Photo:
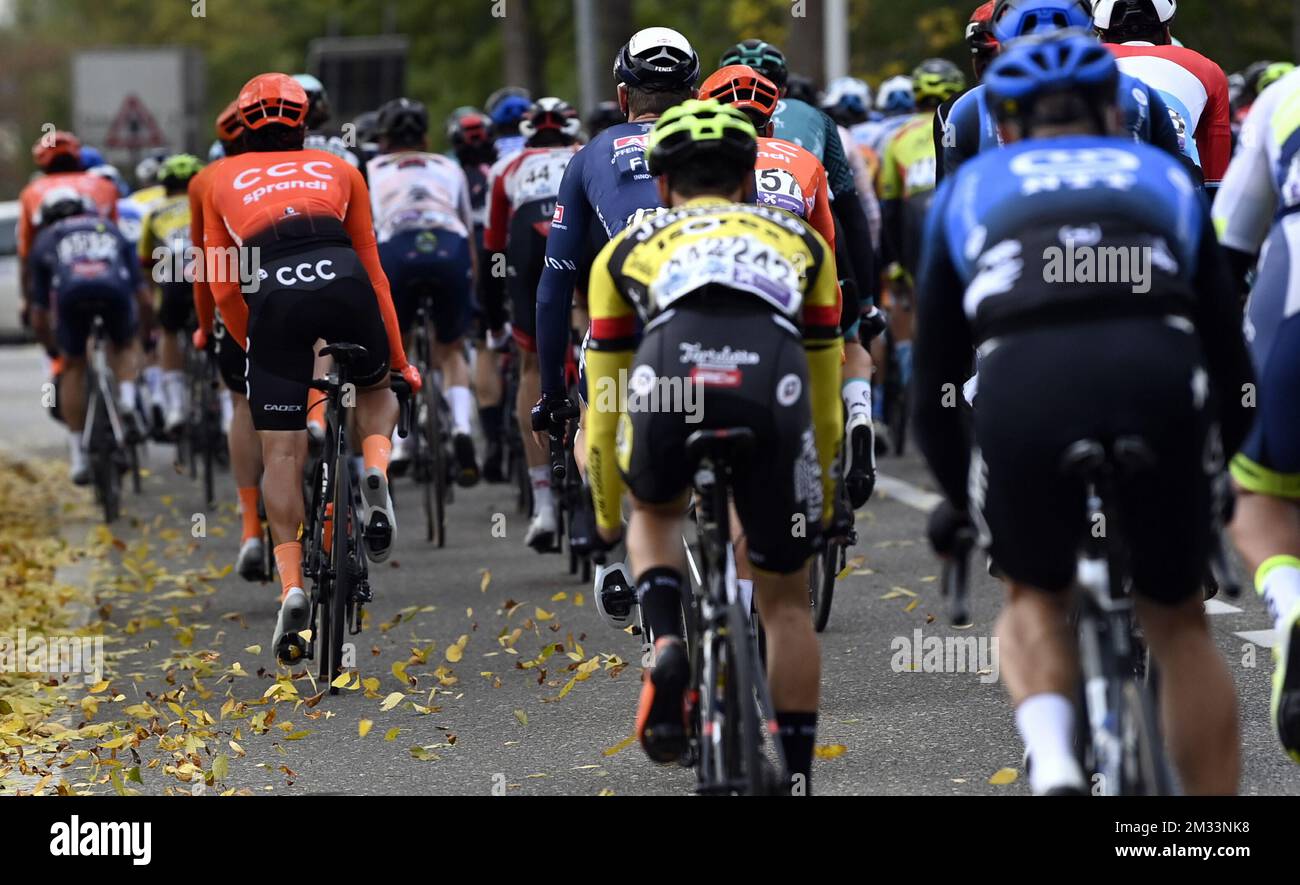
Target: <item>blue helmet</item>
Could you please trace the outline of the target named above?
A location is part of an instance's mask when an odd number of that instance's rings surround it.
[[[527,112],[531,109],[533,102],[521,96],[512,95],[504,98],[495,105],[491,112],[492,122],[499,128],[508,128],[519,123]]]
[[[1007,46],[986,72],[984,80],[990,108],[999,120],[1034,118],[1037,103],[1048,95],[1069,94],[1081,101],[1054,109],[1056,116],[1069,115],[1067,119],[1037,117],[1041,122],[1060,123],[1073,122],[1087,112],[1100,124],[1103,110],[1115,103],[1119,79],[1119,70],[1114,55],[1092,35],[1080,30],[1069,30],[1022,39]]]
[[[1091,5],[1087,0],[998,0],[991,20],[994,36],[1004,44],[1014,39],[1028,35],[1047,33],[1069,28],[1091,28],[1093,21]]]
[[[96,167],[105,165],[106,161],[103,155],[98,149],[88,145],[82,145],[81,150],[82,165],[83,169],[87,171]]]

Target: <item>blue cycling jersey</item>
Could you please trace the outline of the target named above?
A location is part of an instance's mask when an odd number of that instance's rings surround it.
[[[965,162],[980,153],[1000,145],[1001,141],[996,121],[988,106],[985,87],[980,84],[958,99],[951,109],[941,145],[941,161],[938,165],[939,180],[953,173]],[[1121,73],[1118,91],[1118,100],[1126,129],[1136,141],[1154,145],[1174,155],[1179,155],[1183,149],[1164,100],[1158,92],[1139,80]]]
[[[575,155],[566,170],[560,186],[537,297],[537,340],[543,394],[561,394],[565,391],[564,378],[565,351],[569,341],[569,317],[573,292],[578,281],[579,267],[590,244],[594,223],[601,223],[605,241],[621,232],[638,211],[662,207],[657,186],[646,165],[645,149],[654,121],[620,124],[606,129]]]
[[[136,251],[112,222],[95,216],[85,215],[62,220],[45,229],[37,236],[28,259],[32,282],[32,303],[49,307],[51,294],[58,295],[83,286],[134,293],[143,285],[143,279]]]

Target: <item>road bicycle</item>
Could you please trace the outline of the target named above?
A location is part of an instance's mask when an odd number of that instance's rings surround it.
[[[117,398],[118,384],[109,364],[107,334],[101,305],[90,305],[95,312],[89,340],[86,380],[86,422],[81,439],[88,458],[96,501],[102,509],[106,525],[114,522],[120,517],[123,474],[130,471],[133,491],[139,495],[141,487],[139,440],[125,422]]]

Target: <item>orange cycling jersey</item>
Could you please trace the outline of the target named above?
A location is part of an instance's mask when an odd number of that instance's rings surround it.
[[[756,167],[757,203],[783,209],[805,219],[826,241],[833,256],[835,248],[835,234],[834,219],[830,206],[830,194],[824,167],[814,154],[795,144],[781,139],[760,137]]]
[[[68,172],[44,175],[27,185],[20,194],[20,215],[17,230],[17,252],[20,259],[26,258],[35,239],[36,233],[36,216],[46,194],[57,187],[70,187],[93,200],[102,215],[113,220],[117,218],[116,206],[118,198],[118,191],[110,180],[84,172]]]
[[[226,160],[224,158],[202,168],[190,181],[188,187],[191,216],[191,245],[202,250],[204,243],[204,206],[214,170]],[[198,326],[208,338],[212,336],[215,312],[215,300],[205,272],[200,272],[197,268],[194,276],[193,295]]]
[[[282,245],[297,238],[308,242],[340,224],[368,275],[379,303],[390,347],[390,364],[396,372],[408,366],[388,281],[380,263],[372,221],[369,193],[360,171],[345,160],[324,151],[308,150],[287,152],[254,152],[231,157],[209,168],[203,211],[204,243],[208,281],[227,328],[246,347],[248,310],[241,294],[239,281],[222,277],[223,262],[231,247]]]

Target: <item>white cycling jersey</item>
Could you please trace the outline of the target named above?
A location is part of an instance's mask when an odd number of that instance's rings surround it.
[[[367,166],[373,216],[378,242],[383,243],[400,233],[412,230],[440,229],[468,239],[474,223],[468,180],[457,162],[444,156],[422,152],[400,152],[376,157]]]

